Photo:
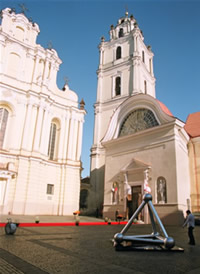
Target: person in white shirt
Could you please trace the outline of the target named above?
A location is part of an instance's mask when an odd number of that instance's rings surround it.
[[[188,229],[189,243],[191,245],[195,245],[195,241],[193,233],[193,230],[195,226],[195,220],[194,215],[190,212],[192,211],[188,210],[186,212],[187,216],[186,220],[183,225],[184,228],[187,224]]]

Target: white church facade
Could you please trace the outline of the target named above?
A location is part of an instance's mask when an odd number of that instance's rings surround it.
[[[191,193],[190,172],[188,152],[188,145],[190,138],[185,128],[185,123],[174,116],[164,104],[156,99],[155,80],[153,69],[153,53],[150,46],[145,46],[143,34],[134,17],[126,15],[119,19],[117,25],[110,28],[110,39],[106,42],[103,36],[99,48],[100,56],[99,67],[97,73],[98,77],[97,94],[95,109],[94,142],[91,151],[91,170],[90,174],[91,194],[88,198],[88,206],[91,211],[100,210],[105,217],[115,218],[116,210],[126,217],[138,207],[145,192],[151,192],[156,210],[164,223],[182,223],[185,210],[191,206]],[[148,224],[148,216],[144,211],[139,218]]]
[[[11,9],[7,8],[2,11],[2,22],[0,26],[0,139],[0,214],[53,215],[70,215],[79,208],[80,184],[82,135],[85,112],[83,100],[79,105],[77,94],[66,84],[62,91],[56,85],[57,73],[62,62],[54,49],[45,49],[35,42],[40,31],[38,25],[29,21],[24,14],[17,14]]]

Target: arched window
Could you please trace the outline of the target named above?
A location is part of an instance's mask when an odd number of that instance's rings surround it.
[[[24,37],[24,29],[22,27],[18,26],[16,26],[15,38],[19,40],[23,41]]]
[[[114,182],[112,186],[112,190],[111,188],[112,194],[112,204],[118,204],[119,202],[119,186],[117,182]]]
[[[117,96],[121,94],[121,77],[116,77],[115,80],[115,95]]]
[[[3,148],[4,139],[6,131],[7,124],[8,120],[9,113],[7,109],[3,108],[0,108],[0,148]]]
[[[50,160],[53,160],[55,155],[54,156],[55,152],[56,144],[56,139],[57,127],[56,123],[52,122],[51,124],[50,131],[49,143],[48,148],[48,155]]]
[[[158,177],[157,182],[157,203],[158,203],[162,204],[167,203],[167,188],[166,179],[163,177]]]
[[[116,52],[116,59],[120,59],[121,57],[121,48],[122,47],[118,46]]]
[[[119,136],[123,136],[135,133],[152,127],[159,125],[159,124],[154,115],[152,111],[148,109],[137,109],[127,115],[122,124],[119,132]]]
[[[124,28],[120,28],[119,33],[119,38],[124,36],[123,29]]]

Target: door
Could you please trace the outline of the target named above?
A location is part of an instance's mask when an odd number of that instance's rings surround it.
[[[141,203],[142,201],[142,192],[141,185],[137,186],[132,186],[132,209],[133,213],[134,213]],[[142,218],[142,214],[140,212],[137,218],[139,220],[143,219]]]

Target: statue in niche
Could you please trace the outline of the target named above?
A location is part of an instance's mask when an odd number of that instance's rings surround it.
[[[118,183],[116,182],[114,182],[112,188],[111,192],[112,190],[112,203],[114,204],[118,204],[119,202],[119,190]]]
[[[163,177],[159,177],[157,181],[157,203],[163,204],[167,202],[166,191],[166,179]]]

